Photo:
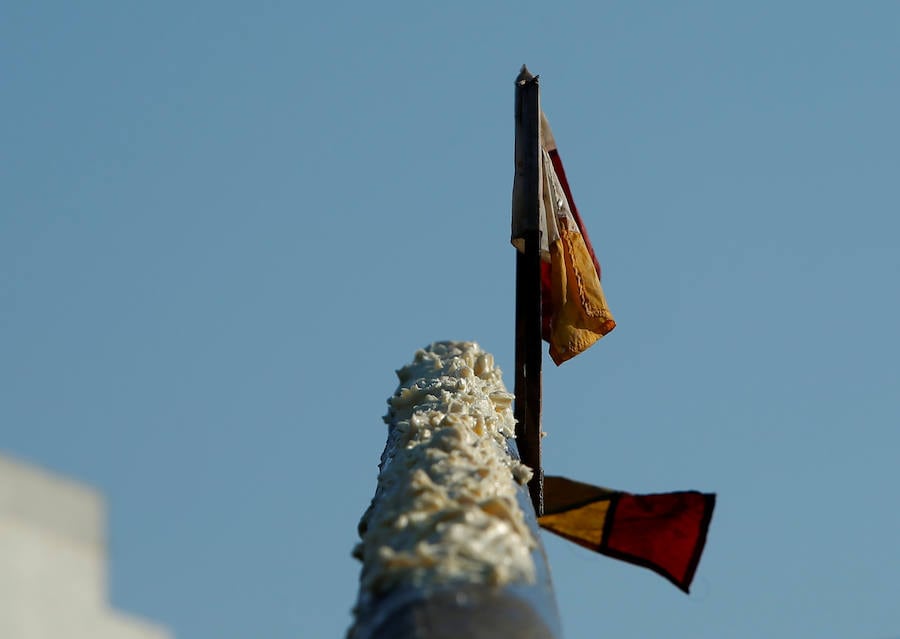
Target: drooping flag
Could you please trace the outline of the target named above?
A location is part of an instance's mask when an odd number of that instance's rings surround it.
[[[653,570],[668,579],[683,591],[688,592],[703,549],[715,502],[715,495],[693,491],[640,495],[606,489],[554,476],[544,476],[544,514],[538,520],[541,527],[596,552]]]
[[[558,365],[583,352],[616,326],[600,283],[600,267],[574,202],[557,148],[546,116],[541,113],[541,196],[540,201],[542,322],[542,337],[549,343],[551,359]],[[522,252],[525,246],[520,231],[528,225],[514,217],[512,243]]]

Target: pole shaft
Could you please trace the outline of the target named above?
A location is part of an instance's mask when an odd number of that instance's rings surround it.
[[[540,542],[538,526],[526,488],[519,483],[528,473],[510,452],[514,424],[510,400],[492,356],[472,342],[438,342],[418,352],[412,363],[398,371],[400,385],[389,401],[388,438],[382,458],[376,495],[360,524],[361,542],[354,554],[363,561],[359,596],[349,639],[494,639],[501,636],[522,639],[559,639],[559,622],[547,560]]]
[[[543,473],[541,460],[542,364],[541,339],[540,212],[541,186],[540,163],[540,102],[538,78],[529,73],[524,66],[516,81],[515,120],[515,156],[516,170],[514,206],[521,208],[513,214],[523,221],[522,229],[524,252],[517,252],[516,279],[516,329],[515,394],[516,442],[522,461],[533,470],[534,474],[528,486],[535,512],[540,517],[543,513]]]

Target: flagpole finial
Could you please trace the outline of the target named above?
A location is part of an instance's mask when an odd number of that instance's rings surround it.
[[[524,63],[521,68],[520,72],[516,79],[516,85],[523,85],[529,82],[537,80],[539,76],[535,76],[528,70],[526,65]]]

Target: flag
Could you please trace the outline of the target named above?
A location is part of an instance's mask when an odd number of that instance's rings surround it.
[[[541,113],[541,171],[540,200],[542,328],[542,337],[549,343],[551,359],[558,365],[583,352],[615,327],[615,322],[609,309],[600,281],[601,270],[583,223],[575,205],[556,144],[546,116]],[[513,217],[513,244],[521,251],[525,250],[520,230],[528,227],[527,223]]]
[[[692,491],[639,495],[602,488],[556,476],[545,476],[544,481],[544,514],[538,520],[541,527],[596,552],[653,570],[668,579],[683,591],[688,592],[703,549],[715,502],[715,495]]]

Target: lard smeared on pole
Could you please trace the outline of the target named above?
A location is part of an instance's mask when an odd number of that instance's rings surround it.
[[[390,407],[385,420],[391,429],[382,455],[376,495],[359,525],[362,541],[353,553],[364,562],[361,592],[376,597],[397,586],[408,585],[424,588],[467,583],[503,586],[512,583],[535,583],[535,566],[531,551],[538,545],[517,502],[518,485],[530,480],[531,470],[510,456],[506,439],[514,437],[513,397],[503,385],[501,373],[490,355],[473,342],[438,342],[416,353],[413,362],[396,372],[401,384],[388,402]]]

